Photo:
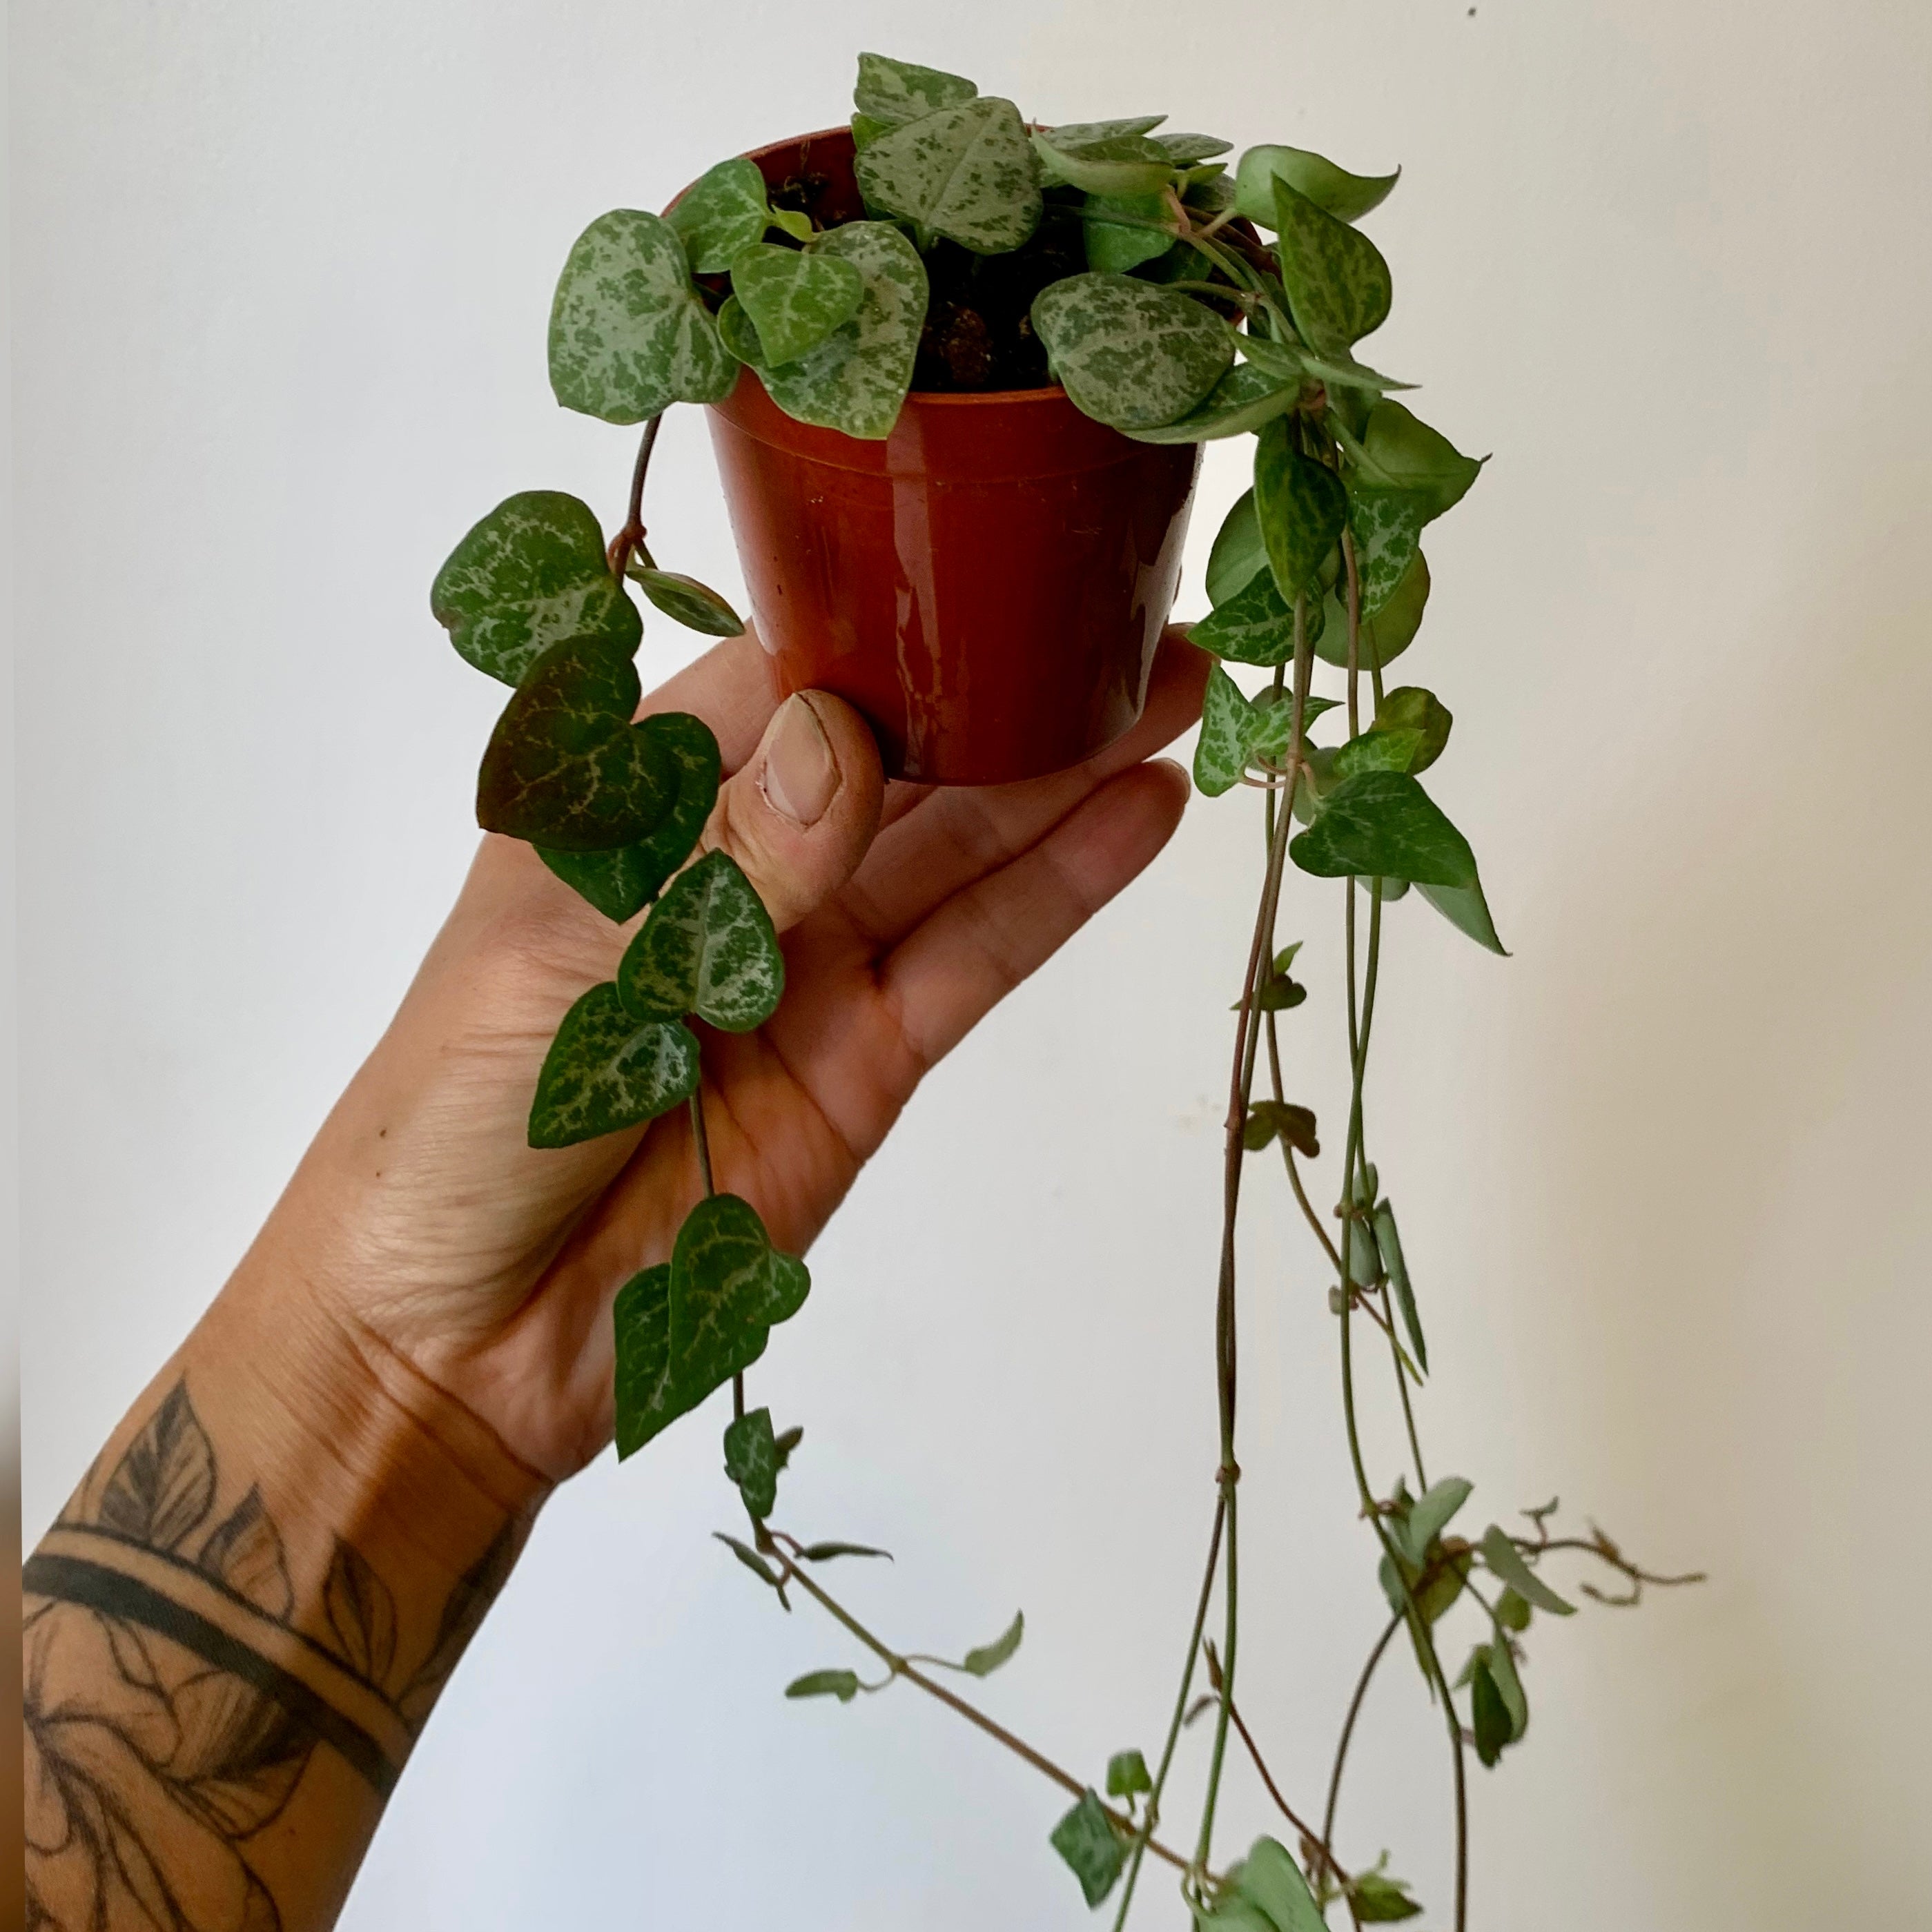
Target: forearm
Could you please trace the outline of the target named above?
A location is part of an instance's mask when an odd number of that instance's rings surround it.
[[[257,1250],[118,1429],[25,1569],[28,1876],[31,1897],[56,1927],[291,1932],[332,1923],[414,1738],[510,1568],[546,1486],[483,1426],[379,1342],[339,1326],[269,1255]]]

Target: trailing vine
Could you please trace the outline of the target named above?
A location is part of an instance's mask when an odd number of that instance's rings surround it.
[[[1161,132],[1160,116],[1039,130],[958,76],[863,55],[851,128],[866,218],[823,224],[812,179],[771,184],[748,159],[713,166],[662,215],[619,209],[595,221],[572,248],[557,289],[549,338],[552,387],[565,406],[642,430],[623,522],[608,544],[587,506],[554,491],[514,496],[469,532],[437,576],[431,603],[460,654],[514,692],[484,754],[477,796],[483,826],[532,843],[550,869],[614,922],[642,919],[612,980],[588,988],[562,1019],[532,1099],[530,1144],[558,1148],[687,1108],[703,1188],[664,1262],[626,1282],[615,1300],[616,1449],[626,1457],[728,1382],[734,1393],[723,1451],[749,1531],[720,1540],[788,1608],[796,1591],[842,1627],[883,1675],[832,1666],[797,1678],[786,1694],[847,1702],[904,1682],[947,1705],[1074,1798],[1050,1834],[1089,1902],[1126,1925],[1149,1856],[1173,1868],[1198,1925],[1316,1932],[1338,1902],[1355,1927],[1420,1912],[1408,1881],[1344,1856],[1336,1836],[1348,1755],[1369,1685],[1403,1633],[1444,1730],[1456,1827],[1448,1922],[1468,1924],[1468,1760],[1492,1768],[1526,1734],[1526,1634],[1575,1607],[1550,1580],[1553,1560],[1582,1556],[1619,1582],[1580,1592],[1624,1606],[1660,1583],[1603,1533],[1553,1534],[1554,1502],[1463,1534],[1468,1481],[1427,1472],[1418,1408],[1430,1360],[1414,1280],[1372,1144],[1369,1073],[1389,908],[1412,893],[1492,952],[1502,953],[1472,848],[1420,782],[1449,743],[1452,715],[1432,692],[1384,676],[1417,637],[1431,590],[1421,534],[1472,487],[1482,466],[1415,416],[1354,350],[1390,312],[1390,272],[1359,223],[1396,185],[1282,145],[1250,147],[1231,170],[1218,138]],[[916,378],[968,387],[1057,380],[1080,410],[1134,439],[1180,445],[1252,433],[1254,480],[1214,539],[1195,644],[1213,655],[1193,770],[1204,795],[1261,791],[1262,860],[1230,1059],[1213,1350],[1218,1422],[1208,1553],[1169,1720],[1152,1767],[1138,1748],[1115,1754],[1096,1788],[980,1712],[944,1679],[986,1676],[1019,1648],[1024,1620],[956,1660],[898,1651],[856,1618],[814,1574],[826,1563],[884,1553],[850,1541],[803,1540],[774,1520],[780,1477],[802,1436],[746,1402],[746,1374],[809,1292],[803,1262],[774,1249],[753,1205],[713,1185],[694,1019],[728,1032],[761,1026],[783,996],[784,961],[765,908],[728,855],[693,856],[718,795],[719,750],[704,724],[682,713],[638,718],[641,620],[628,585],[673,621],[721,638],[743,628],[724,598],[651,556],[642,503],[662,414],[674,402],[721,402],[748,365],[788,415],[860,438],[888,436]],[[1285,1796],[1236,1694],[1241,1638],[1237,1228],[1249,1161],[1274,1149],[1312,1240],[1330,1322],[1356,1507],[1371,1534],[1388,1612],[1354,1681],[1320,1806]],[[1306,988],[1278,933],[1290,870],[1331,896],[1342,931],[1349,1096],[1330,1214],[1315,1204],[1318,1122],[1291,1093]],[[1225,1870],[1214,1864],[1218,1802],[1235,1749],[1250,1760],[1294,1848],[1266,1835]],[[1190,1833],[1160,1835],[1180,1730],[1207,1718],[1212,1741]],[[1404,1427],[1396,1459],[1364,1440],[1358,1397],[1366,1348],[1393,1379]],[[1453,1679],[1444,1633],[1462,1610],[1474,1634]],[[1245,691],[1229,665],[1267,674]]]

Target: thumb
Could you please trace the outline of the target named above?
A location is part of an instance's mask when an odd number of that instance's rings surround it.
[[[877,748],[868,726],[850,704],[827,692],[811,692],[794,694],[778,708],[753,755],[721,790],[702,844],[727,852],[743,869],[781,932],[800,922],[850,878],[878,829],[884,783]]]

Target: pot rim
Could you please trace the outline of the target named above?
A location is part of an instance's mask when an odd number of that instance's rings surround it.
[[[916,402],[922,408],[995,405],[1009,408],[1018,404],[1055,403],[1066,398],[1064,387],[1056,382],[1043,386],[1018,389],[974,392],[931,392],[914,389],[908,391],[908,402]],[[746,151],[741,158],[756,160],[778,150],[833,137],[853,138],[849,123],[782,138]]]

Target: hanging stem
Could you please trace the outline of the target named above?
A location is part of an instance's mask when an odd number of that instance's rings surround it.
[[[663,418],[662,413],[649,419],[644,428],[634,465],[626,523],[610,544],[606,556],[612,576],[621,578],[634,551],[641,550],[646,530],[641,518],[642,497],[651,458]]]
[[[1338,1741],[1324,1814],[1322,1839],[1324,1846],[1332,1844],[1342,1772],[1354,1731],[1371,1678],[1396,1633],[1406,1619],[1402,1613],[1393,1616],[1371,1651],[1355,1685]]]

